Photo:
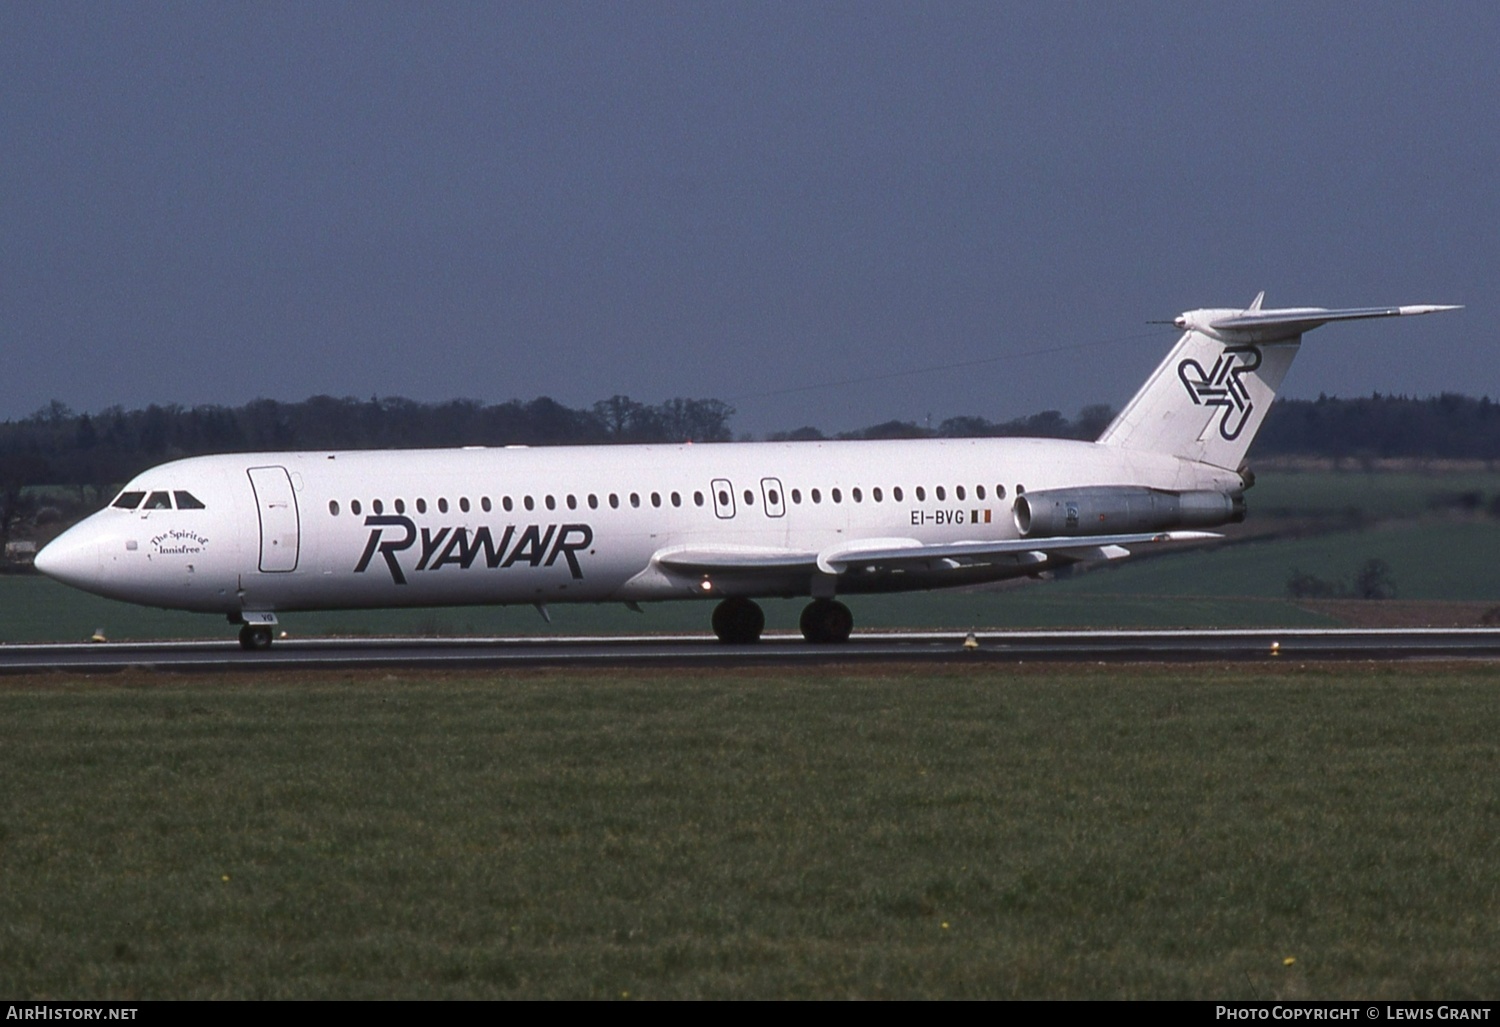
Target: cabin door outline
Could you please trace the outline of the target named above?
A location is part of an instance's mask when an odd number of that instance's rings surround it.
[[[779,518],[785,516],[785,494],[779,479],[775,477],[763,477],[760,482],[763,504],[762,508],[767,518]]]
[[[715,514],[719,519],[733,519],[736,512],[734,489],[732,484],[728,479],[716,478],[711,481],[711,488]]]
[[[256,498],[256,508],[260,531],[260,545],[259,570],[264,573],[288,573],[297,570],[300,552],[300,517],[291,478],[286,468],[280,466],[250,467],[247,472]]]

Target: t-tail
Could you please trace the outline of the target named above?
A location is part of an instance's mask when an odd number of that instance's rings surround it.
[[[1160,366],[1097,440],[1101,444],[1166,453],[1232,470],[1239,469],[1306,332],[1329,322],[1425,314],[1462,308],[1450,304],[1340,309],[1308,308],[1262,309],[1263,292],[1244,310],[1204,309],[1185,312],[1172,322],[1185,333]]]

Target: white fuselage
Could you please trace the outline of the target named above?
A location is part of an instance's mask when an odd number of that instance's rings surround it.
[[[928,544],[1018,538],[1012,505],[1019,493],[1095,485],[1227,491],[1243,487],[1238,474],[1170,455],[1088,443],[1034,438],[233,454],[182,459],[141,473],[125,493],[188,493],[202,508],[104,508],[47,547],[46,573],[101,595],[160,607],[228,613],[369,607],[650,600],[811,594],[812,580],[806,570],[774,569],[724,577],[666,568],[655,557],[676,547],[815,552],[862,538]],[[1038,562],[1019,559],[843,579],[840,592],[933,588],[1035,573]]]

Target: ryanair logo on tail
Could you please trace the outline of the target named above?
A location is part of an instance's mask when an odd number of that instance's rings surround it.
[[[1255,346],[1228,346],[1211,368],[1206,370],[1196,359],[1186,358],[1178,364],[1178,376],[1196,405],[1225,408],[1217,429],[1224,440],[1233,441],[1241,434],[1254,408],[1246,385],[1240,378],[1254,371],[1261,365],[1261,351]]]

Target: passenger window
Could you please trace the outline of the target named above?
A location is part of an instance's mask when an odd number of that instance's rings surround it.
[[[995,490],[996,498],[1003,501],[1006,497],[1006,489],[1004,485],[997,485]]]
[[[792,503],[800,505],[802,497],[799,489],[794,488],[791,492]]]
[[[448,501],[441,496],[437,502],[437,506],[440,513],[447,514],[449,507]],[[378,507],[376,512],[379,512]]]
[[[640,498],[638,493],[630,493],[630,505],[637,509],[640,505]]]
[[[926,497],[925,488],[922,486],[917,486],[915,490],[916,499],[919,501],[925,501]]]
[[[535,509],[535,503],[533,497],[528,495],[523,498],[523,505],[527,511],[531,511]]]
[[[875,502],[879,503],[883,501],[883,495],[880,487],[875,487],[872,491],[872,495]]]
[[[588,505],[590,509],[598,509],[598,500],[597,495],[590,493],[587,498]]]
[[[721,489],[718,493],[718,500],[719,506],[728,509],[731,504],[731,496],[727,490]]]
[[[754,495],[752,491],[747,489],[743,492],[745,504],[748,506],[752,506],[754,502]]]
[[[780,498],[779,493],[774,489],[768,490],[768,503],[774,506],[780,503]]]
[[[405,510],[405,501],[399,498],[394,501],[394,509],[397,514],[404,514]]]
[[[1019,496],[1025,493],[1025,486],[1018,483],[1015,487],[1015,493]]]
[[[358,499],[351,501],[350,508],[352,513],[357,516],[361,514],[361,504]]]
[[[670,496],[673,507],[680,507],[682,504],[680,493],[673,491]]]
[[[946,498],[946,492],[944,486],[937,486],[935,490],[935,496],[938,501],[944,501]]]
[[[514,505],[512,498],[508,496],[504,496],[502,499],[502,507],[505,512],[509,512],[513,511]]]
[[[171,509],[171,500],[169,494],[164,492],[152,492],[145,502],[143,509],[148,510],[152,510]]]
[[[577,501],[575,496],[571,494],[566,496],[566,504],[569,510],[573,510],[577,508]]]
[[[383,513],[383,504],[381,500],[377,499],[372,501],[372,510],[374,514],[379,515]]]
[[[962,501],[966,499],[966,493],[964,487],[960,485],[955,487],[955,495],[957,500]]]
[[[903,491],[901,487],[898,486],[893,488],[893,499],[897,502],[903,501]]]
[[[986,497],[986,491],[984,485],[978,485],[976,488],[976,496],[978,500],[983,501]]]
[[[491,512],[492,508],[491,499],[487,496],[481,498],[481,508],[486,513]]]
[[[659,493],[653,492],[651,495],[651,502],[653,507],[659,508],[661,505],[661,497]]]
[[[609,504],[612,509],[617,509],[619,506],[618,494],[611,493],[608,498]]]
[[[460,511],[466,513],[470,511],[471,507],[470,500],[466,497],[461,497],[459,501]]]
[[[851,494],[853,499],[856,503],[862,502],[862,494],[860,489],[856,487],[852,490]]]
[[[842,494],[840,488],[835,488],[831,490],[831,497],[833,502],[837,504],[842,502]]]
[[[195,509],[204,509],[206,506],[189,492],[177,490],[172,493],[178,510]]]
[[[545,497],[545,505],[548,510],[556,510],[556,502],[554,497],[550,494]]]
[[[129,492],[122,492],[112,505],[117,508],[129,510],[134,510],[141,502],[145,496],[145,492],[141,491],[133,491]]]
[[[694,497],[695,505],[699,507],[704,506],[705,500],[703,493],[700,491],[694,491]]]
[[[427,511],[427,504],[425,498],[418,498],[415,502],[416,509],[419,514],[425,514]]]
[[[819,489],[815,488],[811,490],[810,495],[811,499],[814,504],[819,504],[821,501],[821,494]]]
[[[336,516],[339,514],[339,503],[335,500],[330,500],[328,507],[331,515]]]

